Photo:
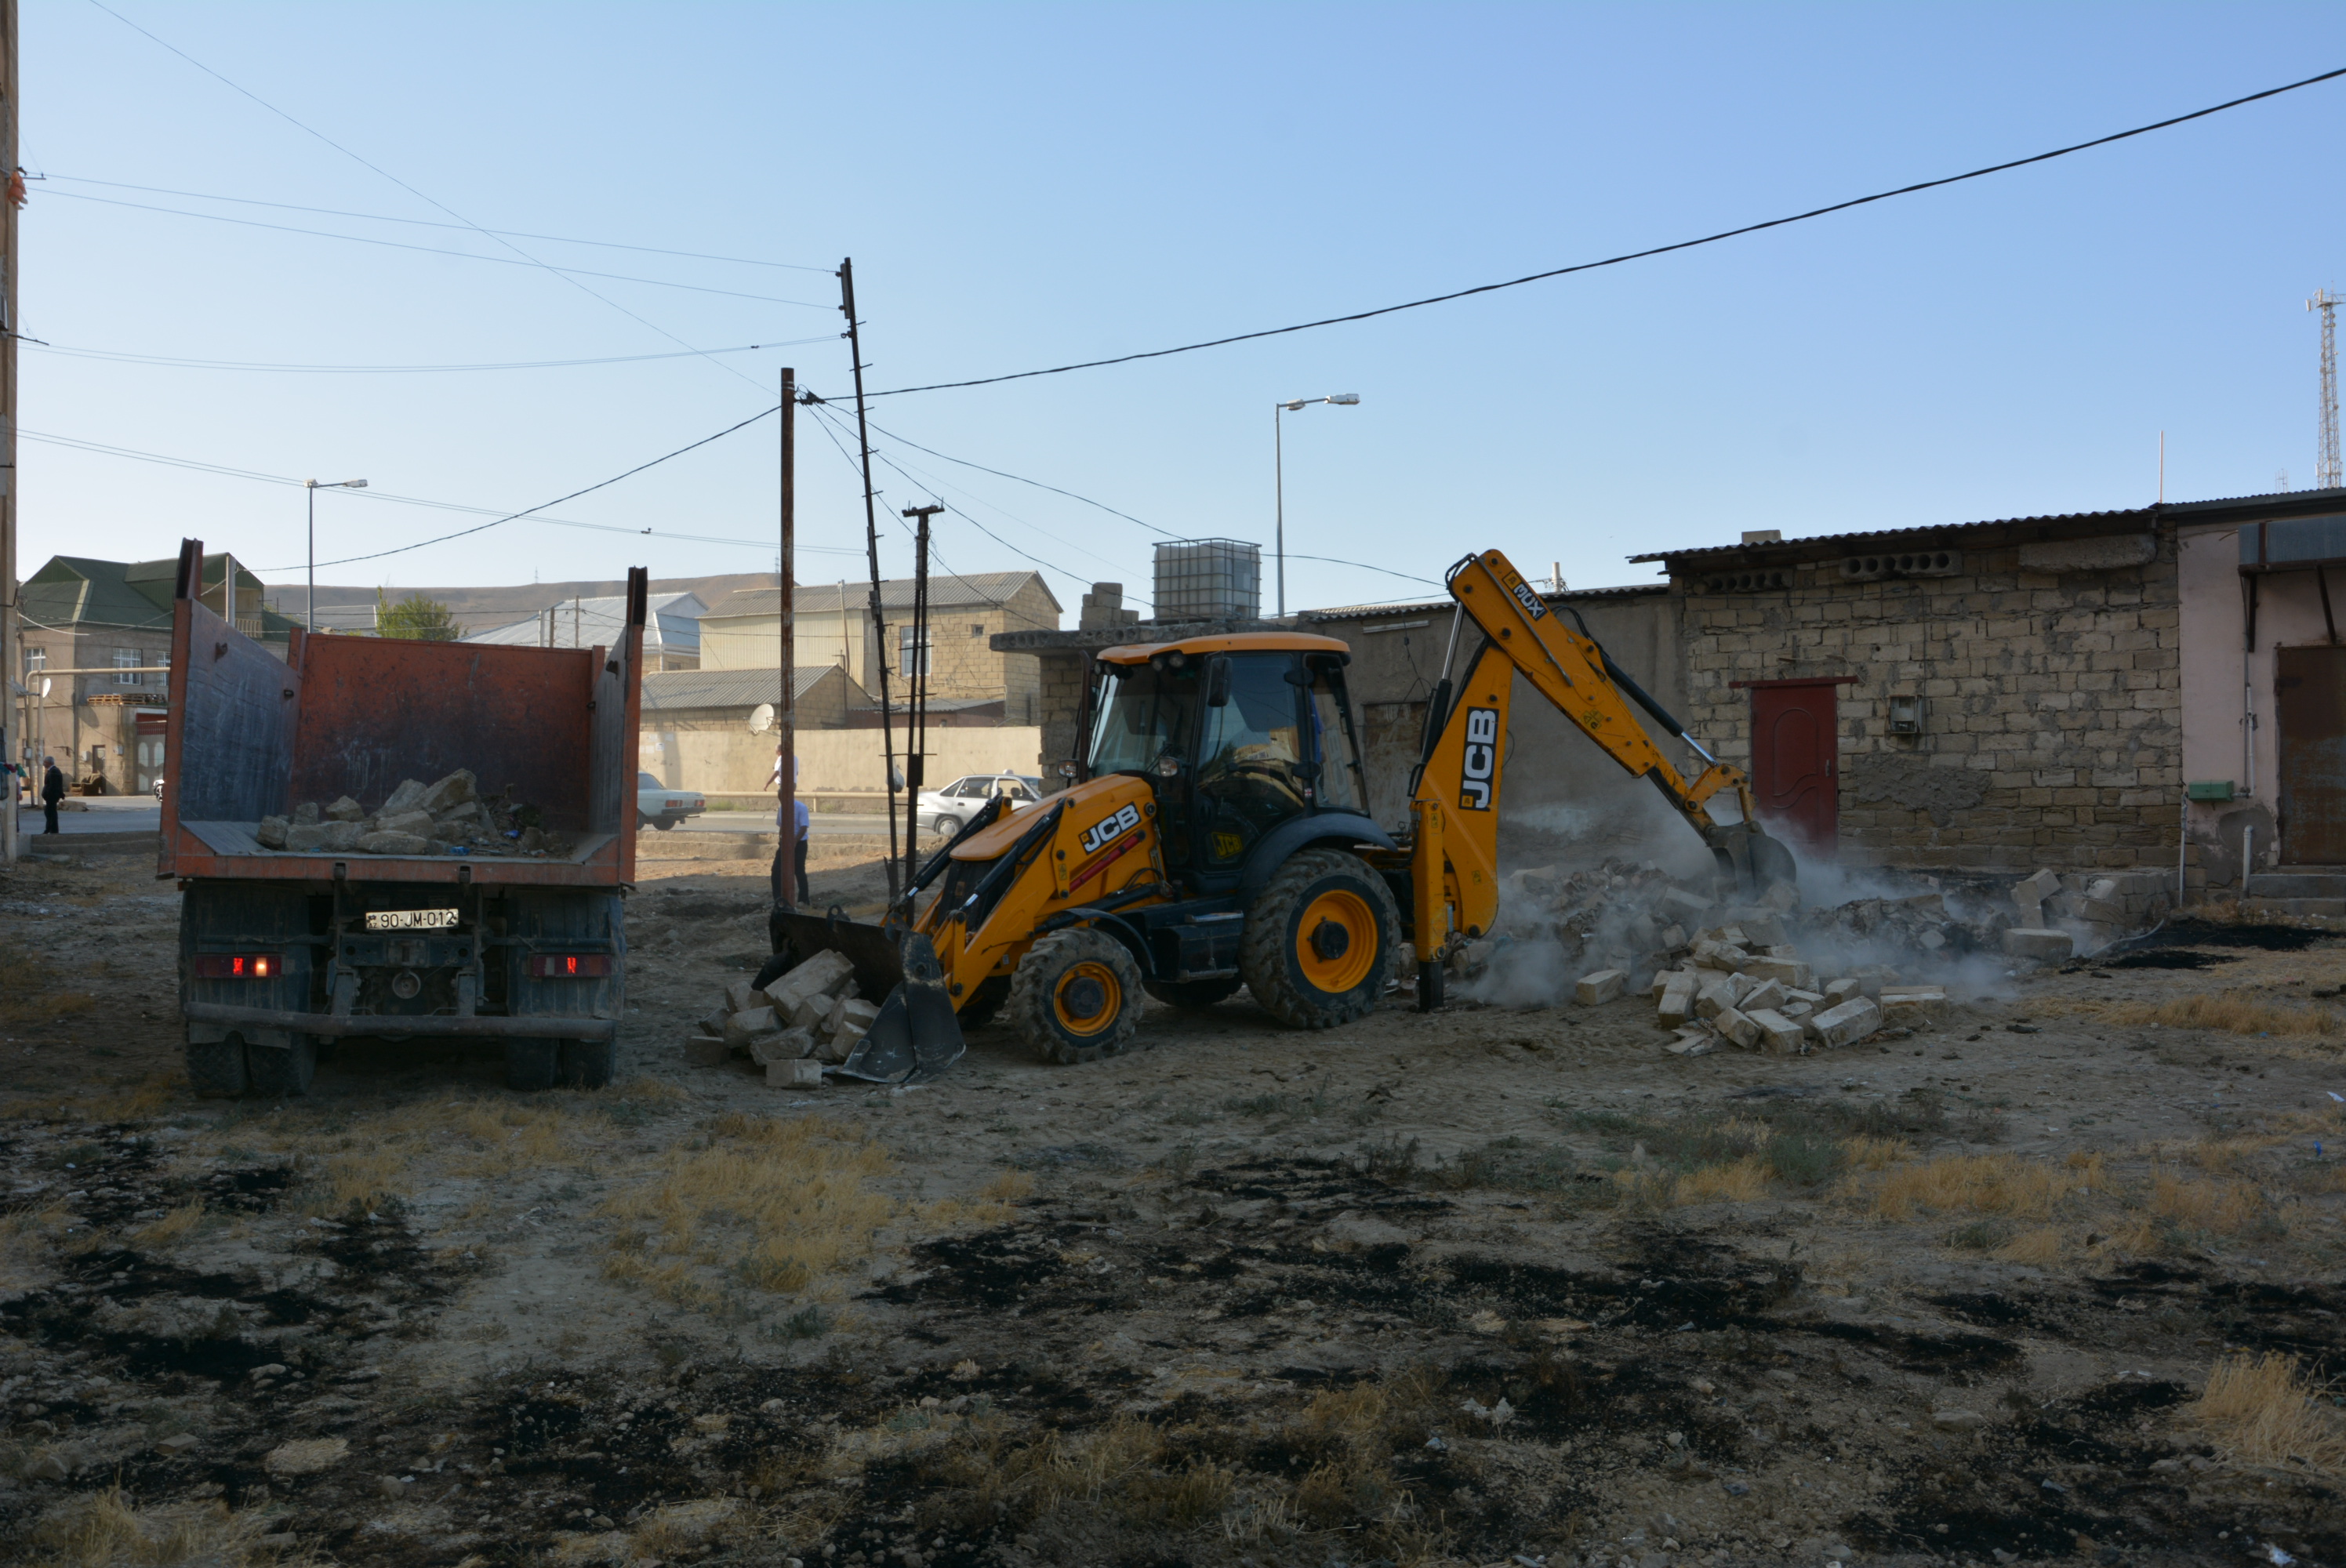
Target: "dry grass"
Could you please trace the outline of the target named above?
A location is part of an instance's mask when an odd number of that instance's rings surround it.
[[[891,1168],[885,1151],[856,1129],[813,1116],[787,1122],[733,1113],[714,1123],[709,1147],[671,1152],[658,1180],[609,1199],[601,1211],[627,1227],[604,1266],[612,1278],[635,1279],[676,1300],[705,1306],[713,1291],[699,1269],[726,1268],[743,1284],[763,1290],[794,1292],[870,1252],[872,1235],[893,1215],[893,1202],[867,1185]]]
[[[1678,1177],[1671,1196],[1675,1203],[1684,1205],[1709,1202],[1752,1202],[1767,1196],[1769,1190],[1769,1169],[1761,1156],[1753,1154],[1734,1161],[1702,1167]]]
[[[968,1198],[950,1197],[931,1202],[919,1209],[919,1218],[923,1228],[937,1229],[963,1224],[997,1225],[1006,1223],[1015,1217],[1015,1203],[1032,1195],[1035,1186],[1031,1176],[1021,1170],[1005,1169]]]
[[[2235,1234],[2264,1219],[2268,1208],[2261,1195],[2252,1184],[2235,1180],[2194,1181],[2162,1171],[2154,1176],[2149,1205],[2151,1213],[2178,1226],[2191,1229],[2226,1235]]]
[[[88,1011],[96,1005],[96,997],[85,992],[69,992],[55,988],[56,971],[17,944],[0,940],[0,1024],[15,1025],[36,1023]]]
[[[1872,1212],[1880,1218],[1904,1222],[1922,1213],[1977,1213],[2018,1218],[2050,1219],[2055,1204],[2066,1196],[2100,1187],[2104,1180],[2098,1155],[2058,1167],[2007,1155],[1953,1156],[1890,1167],[1867,1194],[1862,1187],[1855,1189],[1860,1197],[1869,1196]]]
[[[161,1217],[130,1233],[130,1238],[137,1246],[150,1250],[170,1247],[187,1239],[200,1227],[205,1216],[204,1205],[198,1199],[169,1210]]]
[[[2186,1412],[2232,1455],[2251,1463],[2276,1464],[2293,1462],[2332,1472],[2346,1465],[2346,1424],[2318,1401],[2319,1392],[2301,1373],[2296,1359],[2271,1352],[2257,1359],[2244,1352],[2215,1365],[2202,1396]]]
[[[35,1532],[29,1563],[40,1568],[167,1568],[178,1564],[207,1564],[230,1568],[280,1561],[276,1551],[260,1546],[260,1537],[270,1527],[256,1511],[236,1513],[218,1502],[177,1504],[138,1509],[117,1487],[63,1503],[50,1512]]]
[[[65,1206],[54,1204],[40,1210],[18,1210],[0,1217],[0,1290],[17,1290],[46,1281],[54,1273],[53,1249],[63,1238],[72,1217]]]
[[[2003,1261],[2044,1268],[2057,1265],[2064,1257],[2065,1244],[2062,1233],[2056,1227],[2040,1227],[2022,1233],[1994,1251],[1993,1256]]]
[[[1844,1140],[1841,1145],[1849,1166],[1854,1170],[1875,1171],[1912,1159],[1916,1152],[1913,1145],[1902,1138],[1860,1135]]]
[[[2346,1032],[2346,1020],[2331,1010],[2274,1003],[2240,991],[2191,993],[2159,1003],[2123,1003],[2096,1009],[2113,1024],[2141,1026],[2154,1023],[2175,1028],[2197,1028],[2248,1034],[2269,1034],[2280,1036],[2336,1035]]]

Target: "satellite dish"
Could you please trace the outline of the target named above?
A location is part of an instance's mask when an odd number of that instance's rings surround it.
[[[50,695],[53,687],[53,680],[49,677],[44,677],[39,683],[39,695],[45,698]]]
[[[751,713],[749,719],[750,733],[761,735],[773,726],[776,716],[775,707],[769,703],[760,703]]]

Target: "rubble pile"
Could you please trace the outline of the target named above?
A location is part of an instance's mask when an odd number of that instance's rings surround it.
[[[768,1083],[780,1086],[820,1087],[824,1065],[845,1062],[880,1012],[878,1004],[862,998],[850,961],[837,952],[825,952],[807,960],[760,989],[745,977],[726,986],[720,1006],[699,1021],[686,1045],[687,1064],[717,1067],[740,1055],[765,1069]]]
[[[373,813],[347,794],[330,804],[304,802],[289,816],[268,816],[258,824],[253,837],[263,848],[290,852],[364,853],[411,857],[424,855],[566,856],[572,848],[562,836],[545,829],[536,807],[480,795],[474,773],[460,769],[427,785],[413,779],[403,780]]]

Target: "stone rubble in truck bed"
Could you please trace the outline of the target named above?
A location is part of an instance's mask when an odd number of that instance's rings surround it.
[[[428,785],[413,779],[403,780],[372,813],[347,794],[329,805],[305,801],[289,816],[266,817],[256,827],[254,838],[264,849],[298,853],[364,853],[411,857],[428,855],[564,857],[571,851],[566,839],[540,826],[536,807],[480,795],[474,774],[460,769]]]
[[[1615,860],[1566,875],[1551,867],[1510,874],[1504,928],[1464,947],[1453,962],[1464,978],[1474,979],[1518,942],[1553,942],[1579,974],[1572,998],[1582,1006],[1602,1005],[1629,993],[1652,995],[1658,1025],[1675,1033],[1669,1053],[1697,1056],[1722,1044],[1779,1055],[1856,1044],[1884,1029],[1942,1016],[1948,1004],[1945,971],[1969,955],[1992,955],[1998,969],[2014,977],[2105,947],[2120,936],[2164,919],[2169,906],[2159,873],[2060,874],[2043,869],[2009,889],[2010,905],[1976,890],[1866,898],[1803,911],[1796,890],[1780,883],[1755,903],[1722,906],[1711,896],[1674,881],[1655,863]],[[1853,949],[1895,956],[1897,962],[1855,962],[1842,956]]]
[[[744,977],[727,985],[719,1005],[699,1022],[684,1050],[688,1065],[719,1067],[734,1057],[744,1056],[764,1070],[769,1084],[786,1087],[820,1087],[824,1065],[844,1063],[879,1014],[879,1003],[862,999],[849,960],[834,951],[816,954],[760,988]]]

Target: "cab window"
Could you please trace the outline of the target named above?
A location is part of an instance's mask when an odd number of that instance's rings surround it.
[[[1282,654],[1228,655],[1227,702],[1205,708],[1196,779],[1199,830],[1206,860],[1216,866],[1239,861],[1266,831],[1310,809],[1301,767],[1311,757],[1302,696],[1291,677],[1300,667],[1292,656]]]

